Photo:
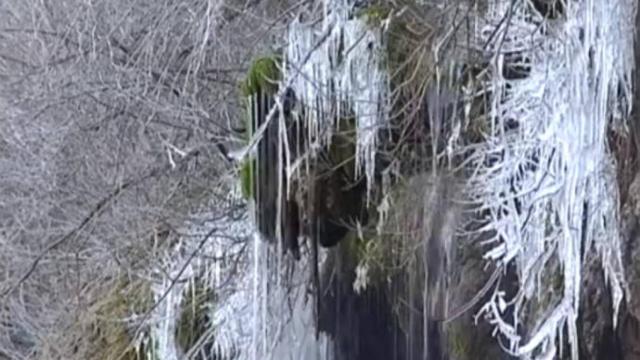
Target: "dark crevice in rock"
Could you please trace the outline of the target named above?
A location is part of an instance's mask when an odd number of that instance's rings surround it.
[[[382,360],[405,359],[399,328],[395,324],[386,288],[374,285],[369,287],[359,294],[354,291],[353,286],[355,268],[356,264],[349,256],[347,246],[341,244],[334,252],[330,253],[322,276],[323,290],[320,300],[320,307],[318,323],[319,330],[329,335],[333,340],[335,360]]]
[[[532,2],[534,9],[540,13],[544,17],[550,19],[556,19],[563,15],[564,11],[564,7],[563,0],[533,0]]]

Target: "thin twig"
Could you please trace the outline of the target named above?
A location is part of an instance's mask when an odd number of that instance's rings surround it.
[[[139,185],[147,180],[157,176],[172,168],[168,165],[161,168],[155,168],[139,178],[128,181],[119,186],[97,203],[94,207],[78,226],[62,237],[45,248],[33,261],[26,272],[20,278],[17,282],[6,290],[0,295],[0,299],[4,299],[11,294],[27,280],[35,271],[40,263],[45,257],[48,254],[59,247],[66,242],[73,238],[76,238],[80,232],[86,228],[89,223],[100,216],[104,210],[108,208],[124,191],[131,187]],[[179,163],[185,163],[192,158],[199,154],[199,150],[193,150],[181,159]]]

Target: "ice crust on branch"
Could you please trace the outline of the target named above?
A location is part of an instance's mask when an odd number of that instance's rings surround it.
[[[631,0],[596,1],[567,1],[565,17],[557,21],[549,21],[533,11],[529,2],[491,1],[487,21],[478,30],[478,38],[485,44],[491,63],[492,81],[486,86],[491,93],[490,122],[484,149],[474,156],[475,174],[470,183],[469,193],[485,206],[489,215],[489,226],[496,233],[484,257],[505,269],[509,263],[515,263],[523,298],[503,299],[504,294],[497,291],[481,311],[508,342],[508,350],[524,358],[546,358],[556,354],[556,341],[566,325],[572,358],[578,358],[577,320],[584,262],[586,258],[599,257],[612,293],[615,322],[625,286],[622,267],[618,212],[619,202],[614,159],[607,141],[607,132],[614,126],[624,125],[630,113],[631,75],[633,68],[633,24],[636,4]],[[559,302],[551,304],[531,333],[524,334],[519,326],[525,302],[538,294],[544,269],[549,270],[552,257],[557,259],[562,291]],[[505,67],[513,63],[512,54],[517,54],[529,71],[526,79],[508,79],[503,76]],[[505,305],[513,308],[515,320],[507,319]]]

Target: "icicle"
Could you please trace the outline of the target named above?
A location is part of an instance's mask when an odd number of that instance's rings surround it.
[[[515,343],[516,354],[526,357],[536,350],[557,351],[551,345],[566,324],[572,359],[577,359],[577,334],[575,322],[579,311],[582,264],[581,252],[601,257],[606,277],[611,287],[614,311],[616,315],[624,289],[618,227],[618,199],[615,176],[611,170],[613,160],[606,146],[606,133],[612,117],[624,122],[629,113],[621,114],[616,109],[625,108],[617,88],[629,89],[633,66],[633,17],[635,13],[635,1],[630,0],[567,2],[563,20],[555,22],[552,28],[537,26],[546,19],[526,13],[526,7],[503,1],[491,1],[489,5],[489,19],[478,35],[492,56],[493,77],[490,131],[487,138],[488,154],[498,149],[498,164],[480,164],[469,191],[492,207],[492,225],[502,241],[484,255],[502,267],[514,260],[520,273],[519,277],[528,297],[532,296],[535,282],[549,266],[548,260],[554,252],[560,261],[563,290],[560,304],[523,343],[512,335],[514,330],[494,308],[495,297],[484,309],[500,332]],[[509,60],[506,55],[515,53],[527,59],[528,74],[524,80],[504,76]],[[517,128],[504,130],[508,121],[516,121]]]
[[[365,172],[369,191],[373,184],[378,129],[385,124],[388,111],[386,101],[388,78],[382,62],[382,41],[379,34],[370,29],[362,19],[349,17],[353,5],[351,1],[339,0],[326,1],[326,15],[320,28],[295,21],[290,25],[286,53],[285,79],[293,79],[291,86],[301,102],[311,109],[304,120],[309,129],[309,138],[319,141],[318,145],[327,145],[334,131],[335,116],[343,116],[352,113],[356,120],[357,139],[356,144],[356,173]],[[330,36],[314,51],[318,41],[329,30]],[[345,105],[348,109],[340,109]]]

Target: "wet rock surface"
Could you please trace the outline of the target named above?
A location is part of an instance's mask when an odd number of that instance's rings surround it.
[[[491,335],[491,327],[480,318],[476,323],[475,314],[486,298],[481,297],[475,302],[469,302],[488,285],[492,273],[481,257],[481,249],[474,244],[475,239],[458,237],[449,252],[450,262],[446,271],[446,314],[424,316],[423,304],[439,301],[433,287],[425,292],[433,297],[426,300],[422,296],[425,289],[424,273],[422,259],[414,263],[414,274],[410,276],[405,272],[389,273],[370,282],[364,291],[356,292],[353,288],[359,259],[353,253],[354,236],[347,236],[344,242],[329,253],[321,274],[322,292],[318,322],[319,330],[329,335],[334,341],[336,360],[353,360],[424,359],[425,333],[428,350],[427,359],[476,360],[489,359],[515,359],[500,349],[497,339]],[[640,211],[638,207],[640,194],[640,175],[631,183],[623,214],[625,227],[623,233],[626,240],[625,264],[629,283],[629,295],[621,307],[616,327],[614,328],[611,295],[598,259],[586,263],[583,272],[584,285],[578,321],[580,359],[640,359],[640,267],[634,260],[640,256]],[[415,204],[420,202],[413,201],[410,205],[396,207],[399,212],[418,211]],[[528,321],[524,326],[534,326],[535,308]],[[562,358],[570,358],[566,350]],[[407,192],[416,193],[410,186]],[[551,301],[554,296],[549,296],[546,301]],[[512,274],[512,282],[518,279]]]

